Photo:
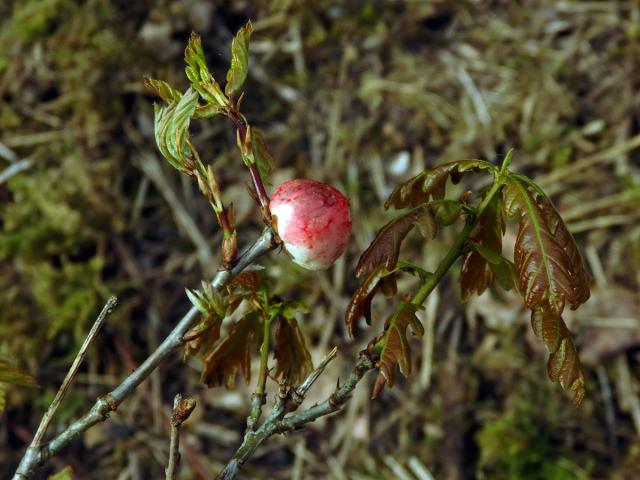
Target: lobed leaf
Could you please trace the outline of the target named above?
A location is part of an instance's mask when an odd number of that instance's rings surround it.
[[[192,153],[188,142],[190,121],[195,111],[198,100],[198,94],[190,87],[177,103],[166,106],[155,105],[155,134],[157,146],[162,154],[173,167],[183,172],[188,173],[192,167]]]
[[[232,52],[231,65],[226,77],[227,83],[225,87],[225,93],[230,97],[234,97],[241,89],[246,79],[248,72],[248,55],[249,41],[254,28],[250,21],[238,31],[232,42],[231,50]]]
[[[385,208],[392,206],[397,209],[401,209],[409,207],[416,207],[432,200],[439,200],[444,197],[446,190],[446,183],[449,178],[454,184],[458,182],[463,173],[474,172],[482,170],[490,171],[495,174],[497,170],[495,166],[488,162],[480,160],[462,160],[444,164],[427,171],[421,173],[404,183],[397,185],[385,203]]]
[[[306,346],[304,337],[295,318],[289,318],[279,317],[276,320],[275,335],[275,344],[274,355],[277,361],[276,367],[275,376],[287,381],[288,384],[297,384],[302,382],[313,369],[313,365],[311,356]]]
[[[147,88],[149,90],[162,99],[165,103],[170,104],[180,100],[182,96],[182,93],[174,89],[171,85],[164,81],[160,80],[153,79],[145,76],[143,80],[144,84]]]
[[[480,251],[478,247],[494,254],[501,260],[502,240],[505,230],[502,200],[501,196],[495,196],[482,213],[478,220],[478,225],[469,238],[473,241],[471,251],[464,256],[462,264],[460,279],[462,297],[465,301],[474,293],[478,295],[484,292],[494,279],[494,272],[495,266],[500,264],[500,260],[490,263],[486,257],[487,253]]]
[[[251,374],[251,364],[250,353],[254,338],[261,334],[261,325],[257,313],[253,310],[232,326],[229,332],[204,359],[204,367],[200,379],[209,387],[225,385],[227,389],[233,388],[238,368],[240,370],[246,382],[250,382]]]
[[[357,277],[383,266],[389,271],[394,269],[398,260],[400,248],[403,240],[413,227],[417,226],[423,235],[429,239],[434,239],[437,230],[437,226],[431,210],[427,207],[422,207],[393,220],[382,227],[370,245],[361,255],[356,270]]]
[[[185,69],[188,79],[193,83],[198,83],[209,78],[210,74],[208,70],[200,36],[193,32],[192,33],[184,53],[184,60],[187,65]]]
[[[573,238],[550,201],[532,181],[520,175],[510,175],[507,179],[504,191],[504,208],[508,217],[519,219],[519,229],[515,245],[514,262],[518,277],[518,287],[527,307],[532,310],[532,325],[536,334],[543,342],[550,353],[547,369],[550,378],[561,383],[562,387],[574,394],[574,403],[579,404],[585,395],[585,383],[576,348],[571,339],[571,335],[561,317],[566,302],[574,309],[589,299],[589,275]]]
[[[0,359],[0,382],[3,383],[19,386],[28,386],[32,387],[38,385],[36,380],[33,376],[4,359]]]
[[[353,295],[345,311],[345,321],[350,335],[354,336],[358,320],[364,316],[368,324],[371,325],[371,305],[373,298],[380,287],[380,281],[387,273],[384,266],[380,266],[369,273]]]
[[[559,381],[562,387],[573,394],[573,400],[576,405],[581,404],[586,392],[585,382],[577,350],[572,340],[571,334],[561,316],[555,313],[548,307],[532,310],[531,322],[534,332],[543,342],[550,353],[547,365],[548,376],[553,381]]]
[[[200,96],[210,104],[198,110],[198,117],[205,118],[217,114],[228,103],[218,84],[208,69],[200,36],[194,33],[192,33],[189,41],[184,53],[184,57],[186,65],[185,72],[193,87],[200,95]]]
[[[532,187],[519,176],[508,176],[504,191],[504,208],[508,217],[519,219],[519,228],[515,245],[514,262],[519,278],[519,289],[523,296],[527,307],[533,309],[549,305],[554,314],[561,315],[566,301],[575,309],[589,298],[589,277],[582,258],[572,236],[548,198]]]
[[[420,306],[412,303],[402,303],[394,314],[387,322],[385,326],[385,334],[382,340],[383,346],[377,366],[379,368],[379,372],[374,384],[372,398],[376,398],[386,385],[393,386],[394,374],[395,365],[398,365],[400,371],[406,378],[410,374],[412,369],[410,349],[406,335],[407,328],[411,326],[412,334],[421,337],[424,333],[424,329],[416,314]]]
[[[196,354],[203,349],[206,349],[215,344],[220,338],[221,325],[224,317],[214,317],[206,316],[201,322],[186,333],[183,338],[184,345],[183,356],[184,361],[188,356]]]

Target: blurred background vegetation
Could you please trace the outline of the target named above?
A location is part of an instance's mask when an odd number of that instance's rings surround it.
[[[371,402],[369,385],[363,382],[344,412],[285,437],[271,439],[247,466],[244,478],[430,479],[519,479],[640,479],[640,148],[640,4],[636,1],[406,1],[5,0],[0,5],[0,357],[34,374],[40,388],[0,386],[0,477],[9,478],[94,318],[109,294],[118,294],[121,303],[105,326],[49,432],[59,432],[146,357],[189,306],[184,291],[216,272],[220,237],[212,212],[193,184],[162,162],[153,142],[153,99],[141,84],[145,73],[185,89],[182,54],[191,30],[201,34],[211,70],[221,79],[226,71],[232,34],[250,18],[254,23],[250,72],[243,109],[251,123],[263,128],[277,163],[271,184],[299,176],[328,181],[350,195],[355,230],[348,253],[329,272],[309,273],[295,268],[281,255],[264,260],[277,295],[306,302],[312,309],[299,319],[316,363],[333,344],[341,353],[307,401],[325,398],[375,331],[370,329],[349,340],[342,322],[344,308],[357,283],[352,274],[358,256],[388,217],[381,205],[394,185],[427,167],[449,160],[476,157],[493,160],[515,147],[513,168],[533,177],[551,194],[582,249],[595,280],[591,300],[568,319],[587,370],[588,396],[579,410],[545,375],[545,355],[516,296],[491,291],[463,305],[454,281],[446,281],[422,313],[428,335],[412,344],[417,357],[414,374]],[[200,386],[198,361],[173,356],[105,423],[94,427],[41,470],[40,479],[71,464],[76,479],[163,479],[168,443],[167,416],[174,393],[195,394],[199,406],[183,428],[182,478],[210,478],[238,447],[252,387],[239,382],[234,392]],[[225,199],[236,204],[241,247],[252,241],[261,228],[259,216],[246,191],[247,175],[236,150],[233,127],[219,118],[194,125],[196,145],[218,173]],[[432,269],[451,238],[447,234],[426,246],[418,241],[406,247],[405,255]],[[391,306],[375,302],[376,329]]]

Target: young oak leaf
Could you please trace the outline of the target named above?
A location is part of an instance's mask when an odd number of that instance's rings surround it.
[[[478,225],[471,235],[470,240],[500,256],[502,249],[502,240],[505,230],[502,201],[501,196],[495,196],[482,213],[478,221]],[[471,251],[465,255],[462,264],[460,279],[462,297],[465,301],[474,293],[480,296],[492,282],[494,278],[492,265],[478,249],[472,247]]]
[[[397,186],[393,191],[385,203],[385,208],[392,206],[397,209],[401,209],[409,207],[415,207],[428,202],[432,199],[439,200],[443,198],[445,194],[447,180],[450,179],[454,184],[458,182],[463,173],[474,172],[485,170],[491,171],[495,175],[497,171],[496,167],[488,162],[480,160],[461,160],[444,164],[427,171],[421,173],[407,181]]]
[[[250,38],[254,28],[249,20],[246,25],[239,30],[233,40],[231,48],[232,56],[230,68],[227,73],[225,91],[226,95],[233,98],[241,89],[246,79],[248,72],[248,51]]]
[[[519,219],[519,228],[515,246],[514,261],[519,278],[519,290],[523,295],[526,307],[533,309],[549,305],[554,314],[561,315],[566,301],[575,309],[589,298],[589,277],[582,258],[573,238],[548,198],[532,187],[519,176],[509,175],[504,190],[504,209],[507,217]]]
[[[251,363],[250,354],[254,339],[261,334],[261,326],[257,311],[252,311],[246,315],[232,326],[229,332],[204,358],[204,366],[201,376],[201,381],[210,387],[225,385],[228,390],[234,387],[237,370],[240,369],[247,384],[251,377]]]
[[[372,395],[373,398],[377,397],[382,390],[386,385],[393,386],[395,365],[397,364],[401,373],[405,378],[409,376],[412,370],[410,349],[406,335],[407,328],[411,326],[412,334],[421,337],[424,333],[424,329],[421,323],[415,314],[421,306],[410,303],[402,303],[392,317],[387,320],[385,327],[385,334],[382,340],[383,344],[382,350],[377,365],[379,372],[374,384]]]
[[[183,356],[184,361],[188,356],[197,354],[202,349],[212,345],[220,339],[221,325],[222,325],[223,317],[206,317],[194,327],[187,332],[183,338],[184,345]]]
[[[561,316],[556,314],[548,306],[532,310],[531,322],[534,333],[542,340],[550,354],[547,364],[548,377],[553,381],[559,381],[562,387],[573,394],[574,404],[579,405],[582,401],[586,392],[585,381],[576,348],[571,338],[571,334]]]
[[[193,167],[192,152],[188,143],[190,122],[196,108],[198,100],[198,93],[190,87],[178,102],[174,102],[167,106],[154,105],[155,117],[155,134],[157,146],[162,154],[173,167],[184,173],[189,173]]]
[[[423,206],[391,221],[382,227],[370,245],[361,255],[356,270],[356,277],[368,273],[381,266],[385,267],[388,271],[393,270],[398,261],[400,248],[403,240],[413,227],[417,226],[421,233],[428,239],[433,239],[437,231],[437,225],[433,215],[428,206]]]
[[[165,103],[170,104],[181,99],[182,93],[174,89],[171,85],[164,81],[155,79],[146,76],[142,79],[146,88],[162,99]]]
[[[277,361],[275,377],[279,377],[285,380],[290,384],[297,384],[302,382],[313,369],[313,365],[310,353],[306,347],[305,339],[301,331],[295,318],[285,318],[280,316],[276,319],[275,334],[275,344],[274,355]]]
[[[548,374],[553,381],[559,381],[564,388],[573,393],[575,403],[579,404],[585,395],[585,384],[577,352],[569,331],[561,317],[566,302],[574,309],[589,299],[589,276],[574,240],[548,198],[528,178],[511,174],[507,179],[504,191],[504,206],[507,216],[519,219],[519,229],[515,245],[514,262],[518,277],[518,288],[524,299],[525,305],[532,310],[532,327],[549,351]]]
[[[193,87],[208,104],[205,109],[199,110],[199,116],[203,117],[212,116],[222,110],[228,103],[227,99],[216,81],[209,71],[207,66],[201,39],[199,35],[192,33],[189,41],[184,53],[184,58],[186,65],[185,72]]]
[[[361,317],[365,317],[367,324],[371,325],[371,304],[374,296],[381,287],[381,279],[388,273],[384,266],[379,266],[368,274],[362,283],[354,293],[350,300],[345,312],[345,322],[350,335],[354,336],[358,321]]]

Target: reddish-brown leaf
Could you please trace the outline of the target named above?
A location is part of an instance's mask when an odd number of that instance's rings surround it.
[[[497,170],[492,164],[481,160],[462,160],[444,164],[422,173],[403,183],[398,185],[391,194],[385,203],[385,208],[392,206],[397,209],[411,207],[415,207],[428,202],[432,199],[436,200],[444,197],[446,189],[446,182],[450,178],[454,184],[458,182],[463,173],[484,170]]]
[[[286,319],[283,317],[278,317],[276,321],[275,338],[275,346],[274,355],[277,361],[275,376],[286,380],[288,384],[297,384],[302,382],[313,369],[313,365],[310,353],[307,349],[304,337],[300,330],[297,322],[294,318]]]
[[[377,397],[382,390],[386,385],[393,386],[395,365],[398,365],[399,369],[403,376],[408,377],[412,369],[410,349],[406,335],[407,328],[411,327],[412,333],[417,336],[422,336],[425,330],[416,315],[419,306],[411,303],[403,303],[392,317],[387,322],[385,329],[386,332],[383,338],[384,343],[377,366],[379,368],[379,372],[374,384],[372,395],[373,398]]]
[[[574,404],[579,405],[582,401],[586,393],[585,380],[581,368],[579,357],[569,331],[560,315],[555,314],[549,307],[543,307],[532,311],[531,321],[533,330],[546,346],[550,354],[547,365],[547,370],[549,378],[554,381],[559,381],[563,388],[573,394]]]
[[[415,210],[405,215],[393,220],[382,227],[370,245],[361,255],[356,270],[356,276],[370,272],[383,265],[388,270],[392,270],[395,266],[398,260],[400,248],[403,240],[415,225],[418,225],[421,233],[430,239],[434,238],[436,231],[436,224],[432,213],[429,208],[425,207]]]
[[[589,298],[589,275],[573,238],[550,201],[532,181],[519,175],[509,175],[504,191],[505,212],[510,217],[519,218],[519,229],[515,245],[514,262],[518,277],[519,290],[527,307],[532,309],[532,327],[550,352],[547,371],[550,378],[561,383],[564,388],[574,394],[574,403],[579,404],[585,393],[585,384],[577,352],[570,333],[561,317],[566,302],[575,309]]]
[[[384,275],[385,271],[384,266],[380,266],[368,274],[362,283],[354,293],[349,303],[345,312],[345,321],[350,335],[354,336],[358,321],[363,315],[368,323],[367,324],[371,325],[371,303],[377,291],[380,287],[380,281]]]
[[[237,289],[249,292],[258,292],[265,274],[260,270],[245,270],[240,273],[230,282],[229,287],[231,289]]]
[[[474,242],[500,256],[502,249],[502,237],[505,231],[505,227],[502,209],[503,209],[501,196],[495,196],[480,216],[478,225],[470,237]],[[473,250],[465,255],[462,265],[460,279],[462,297],[465,301],[474,293],[479,295],[492,283],[494,276],[490,263],[477,251]]]
[[[183,338],[184,343],[183,358],[184,359],[190,355],[194,355],[202,349],[207,349],[220,339],[220,331],[223,318],[221,317],[205,317],[201,322],[186,333]]]
[[[514,262],[519,278],[519,289],[524,298],[526,306],[532,309],[549,305],[555,315],[561,315],[566,301],[575,309],[589,298],[589,276],[574,240],[548,198],[526,180],[521,177],[512,175],[508,178],[504,191],[504,203],[505,211],[508,216],[519,220],[519,229],[515,246]]]
[[[227,335],[204,357],[204,367],[200,379],[209,387],[225,385],[229,389],[233,388],[238,369],[240,369],[246,382],[250,382],[251,371],[250,353],[254,338],[260,334],[261,326],[257,313],[253,311],[234,324]]]

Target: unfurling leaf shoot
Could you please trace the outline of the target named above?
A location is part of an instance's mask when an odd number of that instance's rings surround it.
[[[232,52],[231,65],[227,73],[225,91],[226,95],[230,97],[235,97],[242,88],[246,79],[248,72],[248,55],[249,41],[254,28],[250,21],[238,31],[232,42],[231,50]]]
[[[356,274],[368,274],[352,297],[345,316],[348,329],[353,335],[358,319],[363,316],[371,324],[371,303],[378,290],[391,295],[396,291],[382,283],[389,278],[395,283],[394,275],[398,269],[402,241],[415,225],[421,225],[425,238],[433,238],[438,226],[450,225],[462,216],[467,221],[457,241],[435,274],[420,275],[422,283],[411,305],[421,304],[447,270],[459,256],[463,256],[460,279],[463,300],[483,292],[495,282],[507,290],[515,286],[522,295],[526,307],[532,310],[532,326],[550,352],[547,370],[550,378],[572,393],[576,404],[580,403],[585,393],[585,383],[576,348],[561,315],[566,302],[575,309],[589,298],[589,276],[574,240],[550,201],[534,182],[524,176],[507,171],[511,156],[510,152],[500,169],[487,162],[479,160],[466,160],[448,163],[422,173],[395,188],[384,206],[412,210],[384,225],[360,258]],[[402,303],[386,323],[384,331],[369,348],[380,355],[376,365],[381,369],[374,388],[374,396],[393,381],[393,365],[398,364],[402,373],[408,374],[411,364],[410,349],[405,333],[407,325],[412,325],[415,333],[422,331],[414,311]],[[447,181],[458,182],[463,173],[485,171],[493,175],[493,185],[482,195],[478,208],[467,204],[467,194],[463,203],[445,199]],[[519,226],[513,263],[502,256],[502,238],[506,229],[505,218],[518,219]],[[418,222],[419,211],[428,213]]]

